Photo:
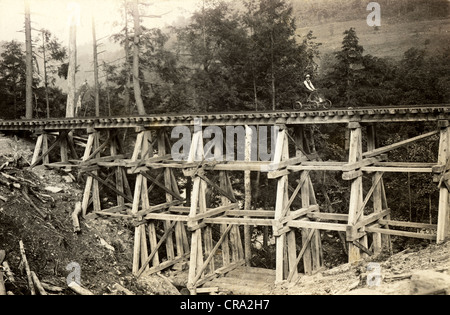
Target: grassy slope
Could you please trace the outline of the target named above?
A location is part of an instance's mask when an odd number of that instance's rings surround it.
[[[343,32],[351,27],[354,27],[359,38],[359,43],[365,48],[365,54],[370,54],[377,57],[388,57],[396,59],[400,59],[409,48],[414,47],[422,49],[426,48],[428,53],[432,54],[450,46],[450,19],[413,22],[408,22],[397,24],[387,22],[382,24],[378,31],[367,25],[364,19],[350,21],[330,23],[297,29],[297,34],[304,37],[310,29],[317,38],[316,41],[322,43],[320,50],[322,55],[324,55],[340,49],[343,38]],[[428,39],[429,43],[425,45]]]

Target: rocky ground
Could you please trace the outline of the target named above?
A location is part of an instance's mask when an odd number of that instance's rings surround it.
[[[450,294],[450,241],[440,245],[418,245],[410,247],[389,257],[384,256],[376,257],[371,257],[354,264],[347,263],[331,269],[325,270],[314,275],[299,277],[297,281],[292,283],[283,283],[272,289],[271,294],[284,294],[331,295],[399,295],[422,294],[443,294],[446,289],[446,294]]]
[[[55,170],[39,166],[31,170],[27,167],[31,160],[34,142],[3,134],[0,138],[0,261],[3,250],[11,273],[4,269],[5,286],[9,294],[30,295],[26,270],[18,245],[23,242],[29,268],[46,287],[55,286],[62,290],[47,293],[65,295],[76,294],[67,284],[79,270],[81,286],[96,295],[123,294],[181,294],[172,283],[181,281],[170,278],[177,273],[170,271],[137,280],[131,273],[133,229],[129,222],[119,219],[91,219],[81,220],[81,233],[74,233],[71,215],[76,202],[81,200],[82,182],[75,180],[78,174]],[[382,256],[362,261],[356,264],[343,264],[341,248],[337,237],[325,236],[324,243],[328,265],[324,270],[312,276],[301,276],[294,282],[268,286],[265,294],[282,295],[388,294],[449,293],[450,281],[450,243],[435,245],[428,242],[411,242],[393,256]],[[109,201],[103,198],[102,202],[106,205]]]

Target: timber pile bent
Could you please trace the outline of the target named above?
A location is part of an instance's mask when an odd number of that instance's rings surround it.
[[[137,277],[170,268],[188,270],[187,286],[192,294],[214,292],[223,285],[226,291],[226,281],[219,281],[234,273],[245,265],[249,268],[252,255],[251,229],[256,226],[269,230],[275,241],[276,268],[272,277],[275,282],[295,280],[301,272],[311,274],[323,268],[324,262],[320,231],[335,231],[345,235],[349,263],[391,248],[390,236],[421,238],[441,243],[449,238],[450,226],[449,196],[450,182],[450,105],[426,105],[303,111],[216,113],[191,115],[178,114],[125,117],[75,118],[9,121],[0,121],[0,130],[27,130],[36,132],[37,138],[31,168],[42,162],[47,167],[67,169],[77,168],[86,180],[82,201],[82,217],[113,217],[131,221],[135,228],[132,270]],[[390,219],[396,205],[390,205],[383,181],[384,173],[426,173],[435,184],[440,200],[436,200],[437,222],[429,223],[398,221]],[[211,125],[222,127],[229,126],[245,126],[245,145],[232,146],[233,155],[246,150],[244,161],[207,161],[202,128]],[[346,203],[347,213],[329,213],[317,202],[312,173],[325,172],[340,172],[343,180],[349,182],[350,195]],[[347,128],[333,128],[334,132],[345,131],[348,141],[348,161],[322,161],[311,143],[313,124],[344,124]],[[377,123],[405,123],[429,122],[435,129],[379,148],[376,139]],[[426,139],[439,142],[437,160],[420,163],[408,161],[389,161],[389,152]],[[271,126],[277,125],[273,149],[273,159],[269,162],[251,160],[252,126]],[[250,172],[263,172],[275,183],[274,204],[255,211],[252,202]],[[191,126],[194,132],[184,161],[175,160],[171,155],[173,142],[169,137],[171,128],[177,126]],[[120,131],[128,128],[136,129],[133,152],[125,152]],[[81,140],[71,135],[71,130],[86,131],[83,156],[79,157],[75,149],[76,142]],[[106,209],[102,205],[102,194],[116,196],[115,205]],[[217,205],[208,202],[207,191],[214,191],[221,202]],[[60,148],[60,161],[50,161],[49,152]],[[232,181],[231,172],[244,172],[244,181]],[[191,183],[185,191],[179,189],[180,178]],[[235,195],[237,189],[245,191],[244,200]]]

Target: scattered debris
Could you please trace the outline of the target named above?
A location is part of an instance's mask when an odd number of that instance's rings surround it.
[[[63,189],[59,187],[50,186],[46,186],[44,189],[50,192],[54,193],[58,193],[63,191]]]

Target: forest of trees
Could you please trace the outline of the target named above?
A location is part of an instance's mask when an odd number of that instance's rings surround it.
[[[355,29],[350,28],[342,35],[342,47],[322,64],[319,51],[320,43],[311,31],[302,39],[296,33],[298,11],[287,0],[247,0],[237,8],[228,2],[206,1],[202,9],[194,13],[187,25],[166,30],[145,28],[139,15],[149,9],[134,2],[123,1],[123,30],[110,39],[121,44],[127,57],[122,64],[100,64],[104,79],[99,84],[101,115],[115,115],[144,113],[256,110],[292,110],[294,102],[307,96],[302,85],[305,74],[311,74],[314,82],[337,107],[381,105],[450,103],[449,47],[445,47],[431,55],[425,50],[413,47],[405,52],[400,62],[363,53],[365,48],[360,45]],[[64,116],[65,96],[60,88],[55,85],[55,76],[67,78],[68,59],[67,50],[50,31],[33,32],[33,117]],[[25,106],[26,72],[24,45],[16,41],[3,43],[0,59],[0,103],[3,118],[18,118],[24,115]],[[87,87],[81,82],[77,82],[77,97],[83,99],[80,115],[94,116],[94,87]],[[143,108],[138,111],[135,81],[139,82],[139,95]],[[133,68],[138,61],[138,69]],[[134,55],[136,45],[138,54]],[[138,71],[138,77],[132,71]]]

